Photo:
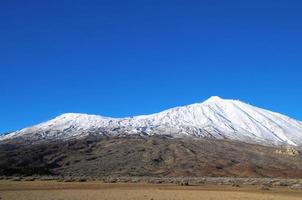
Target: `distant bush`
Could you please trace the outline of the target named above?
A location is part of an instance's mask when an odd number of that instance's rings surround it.
[[[13,176],[12,181],[21,181],[23,179],[20,177],[14,177]]]
[[[37,178],[33,177],[26,177],[22,180],[27,181],[33,181]]]
[[[88,180],[86,178],[82,177],[76,180],[79,182],[86,182]]]
[[[185,180],[182,180],[182,182],[181,180],[179,184],[182,186],[189,186],[189,182]]]
[[[267,186],[263,185],[258,188],[261,190],[269,190],[271,189]]]
[[[240,187],[240,185],[236,183],[234,183],[233,182],[232,187]]]

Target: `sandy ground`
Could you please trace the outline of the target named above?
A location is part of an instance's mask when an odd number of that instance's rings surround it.
[[[52,181],[15,182],[9,181],[0,181],[0,200],[222,200],[220,199],[229,200],[282,200],[302,200],[302,191],[291,190],[284,188],[273,188],[268,191],[259,190],[258,187],[245,187],[217,186],[185,186],[145,184],[140,183],[136,184],[117,183],[113,184],[107,184],[96,182],[90,182],[80,183],[76,182],[68,183]]]

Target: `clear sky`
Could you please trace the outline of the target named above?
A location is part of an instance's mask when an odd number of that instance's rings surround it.
[[[265,108],[285,114],[302,121],[302,1],[298,0],[245,0],[219,0],[156,0],[118,1],[114,0],[82,1],[74,0],[42,1],[9,0],[0,2],[0,132],[15,130],[44,121],[66,112],[77,112],[119,117],[157,112],[167,108],[203,101],[209,97],[215,95],[225,98],[239,99],[259,107]]]

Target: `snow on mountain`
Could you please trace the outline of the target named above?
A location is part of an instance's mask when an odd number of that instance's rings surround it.
[[[202,137],[237,140],[252,143],[259,143],[269,145],[302,145],[302,122],[290,118],[281,114],[262,109],[249,105],[237,100],[225,100],[218,97],[212,97],[203,102],[181,107],[172,108],[155,114],[121,118],[114,118],[83,114],[69,113],[61,115],[49,121],[5,135],[0,137],[0,140],[19,139],[36,141],[36,142],[48,140],[79,138],[92,134],[121,135],[135,134],[146,135],[169,135],[173,137]]]

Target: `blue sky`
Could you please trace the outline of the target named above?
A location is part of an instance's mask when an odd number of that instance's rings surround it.
[[[302,64],[302,1],[255,0],[251,1],[179,0],[168,1],[158,0],[118,1],[114,0],[102,1],[79,1],[75,0],[45,1],[10,1],[0,1],[0,132],[15,130],[44,121],[66,112],[75,112],[96,114],[117,117],[157,112],[167,108],[202,101],[213,95],[241,100],[257,106],[283,113],[302,121],[302,90],[301,86]]]

